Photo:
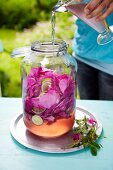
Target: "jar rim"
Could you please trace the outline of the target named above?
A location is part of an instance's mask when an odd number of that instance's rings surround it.
[[[65,41],[59,40],[57,42],[56,40],[53,44],[51,41],[37,41],[33,42],[31,46],[31,50],[37,52],[48,53],[59,52],[66,51],[68,46],[68,45]]]

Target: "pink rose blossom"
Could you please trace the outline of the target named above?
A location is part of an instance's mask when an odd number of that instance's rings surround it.
[[[74,140],[80,140],[81,136],[81,134],[79,133],[75,134],[74,133],[72,137],[73,139]]]
[[[96,120],[92,119],[94,118],[89,118],[88,121],[89,124],[94,125],[97,123]]]

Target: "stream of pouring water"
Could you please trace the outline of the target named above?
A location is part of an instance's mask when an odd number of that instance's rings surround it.
[[[52,25],[52,43],[54,46],[55,42],[55,26],[56,16],[56,12],[54,11],[52,11],[51,23]]]
[[[55,65],[55,50],[54,52],[55,48],[54,50],[55,44],[55,28],[56,16],[56,12],[54,11],[52,11],[51,23],[52,27],[52,38],[53,52],[53,65]]]
[[[51,38],[52,38],[53,52],[53,65],[55,65],[55,31],[56,17],[56,11],[57,13],[56,9],[53,9],[52,11],[51,18],[52,32]],[[62,0],[58,0],[58,4],[63,2],[62,1]],[[63,12],[63,11],[62,10],[62,12]]]

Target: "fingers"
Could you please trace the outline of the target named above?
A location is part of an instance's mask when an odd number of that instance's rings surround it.
[[[107,1],[101,1],[103,2],[99,4],[97,8],[94,9],[91,13],[87,14],[87,18],[89,18],[99,15],[101,13],[103,13],[101,12],[109,6],[109,2]]]
[[[113,2],[112,2],[107,10],[101,15],[96,18],[97,21],[101,21],[107,18],[113,11]]]
[[[107,16],[111,14],[112,11],[113,13],[113,1],[111,0],[93,0],[86,6],[84,11],[87,18],[91,18],[97,16],[97,20],[102,20],[106,18]]]
[[[86,15],[91,13],[98,5],[99,4],[101,3],[101,0],[91,0],[87,5],[85,8],[85,13]]]

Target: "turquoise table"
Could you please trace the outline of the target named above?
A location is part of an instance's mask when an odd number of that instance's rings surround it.
[[[113,101],[90,101],[82,100],[84,101],[78,100],[76,105],[80,105],[86,107],[88,110],[93,112],[97,114],[101,121],[104,129],[104,136],[108,137],[100,140],[101,144],[103,145],[103,149],[101,149],[96,157],[91,155],[89,149],[87,149],[79,151],[73,153],[63,154],[49,154],[31,150],[21,145],[12,138],[9,131],[10,123],[13,117],[17,114],[22,113],[22,106],[21,99],[13,98],[0,98],[0,170],[113,170]]]

